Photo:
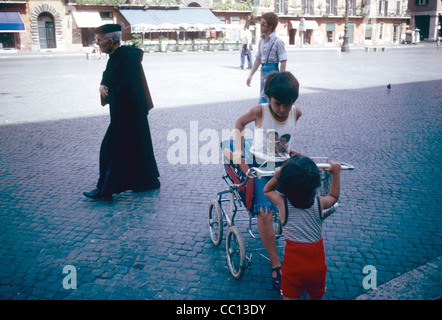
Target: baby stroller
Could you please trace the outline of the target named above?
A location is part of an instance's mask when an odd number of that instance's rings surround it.
[[[240,279],[252,258],[252,254],[246,255],[245,241],[236,223],[244,220],[248,225],[247,230],[248,234],[254,239],[260,239],[259,235],[255,232],[256,217],[251,214],[252,205],[254,182],[253,178],[257,176],[273,175],[272,171],[260,170],[258,174],[255,168],[250,168],[248,164],[251,160],[252,156],[249,151],[253,140],[245,139],[245,160],[240,164],[235,164],[232,157],[234,148],[234,141],[230,140],[221,142],[221,148],[223,152],[225,175],[222,177],[228,186],[228,189],[217,193],[219,199],[210,201],[208,212],[208,222],[210,235],[213,243],[216,247],[222,243],[224,227],[227,227],[226,240],[226,249],[227,263],[232,276],[236,279]],[[275,229],[275,234],[278,239],[282,234],[282,229],[280,225],[278,214],[273,214],[273,222]],[[238,211],[245,211],[247,214],[245,218],[237,218]],[[262,248],[252,250],[258,253],[265,258],[267,257],[258,251],[265,250]]]
[[[235,279],[239,279],[243,276],[244,271],[252,261],[252,255],[256,252],[261,256],[268,260],[267,256],[261,252],[265,248],[260,248],[252,249],[249,255],[246,254],[245,240],[239,229],[237,222],[244,221],[247,225],[247,233],[253,239],[260,239],[260,235],[255,232],[256,218],[252,213],[253,192],[254,184],[253,178],[270,177],[274,175],[274,166],[251,167],[246,163],[252,163],[252,156],[249,150],[252,143],[252,139],[245,139],[245,160],[240,164],[233,163],[233,156],[234,144],[233,140],[229,140],[221,142],[221,148],[223,152],[224,166],[226,174],[222,177],[229,188],[217,193],[218,199],[210,201],[208,209],[208,224],[210,236],[212,241],[215,246],[219,246],[223,240],[224,227],[227,227],[226,238],[226,250],[227,264],[232,275]],[[319,195],[326,195],[329,189],[331,178],[331,174],[320,169],[321,175],[321,186],[319,191]],[[273,223],[276,240],[282,236],[282,229],[278,214],[273,214]],[[323,168],[327,166],[328,159],[323,157],[311,158],[316,162],[319,168]],[[329,215],[336,210],[338,203],[333,206],[325,210]],[[243,218],[236,218],[239,211],[247,212],[247,217]],[[343,164],[343,169],[352,169],[352,166]]]

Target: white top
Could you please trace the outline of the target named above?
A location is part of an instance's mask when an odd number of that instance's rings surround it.
[[[288,160],[291,144],[293,140],[296,123],[296,107],[293,106],[286,120],[281,122],[274,118],[270,110],[270,105],[268,104],[262,104],[262,116],[261,123],[255,123],[254,137],[252,146],[250,150],[257,158],[265,160],[272,157],[277,157],[276,162]]]
[[[247,29],[242,32],[242,45],[247,45],[251,40],[252,36],[250,30]]]

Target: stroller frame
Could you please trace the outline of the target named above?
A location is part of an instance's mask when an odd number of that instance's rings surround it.
[[[253,226],[256,222],[257,218],[253,216],[244,197],[241,190],[249,184],[249,188],[251,187],[250,182],[255,177],[261,177],[256,174],[255,168],[250,168],[244,175],[244,180],[237,184],[229,174],[229,169],[238,169],[239,167],[235,168],[234,165],[225,164],[226,168],[226,174],[222,177],[228,186],[228,189],[217,193],[219,199],[210,201],[208,212],[209,231],[213,243],[216,247],[221,244],[223,236],[223,229],[227,226],[226,241],[226,253],[228,266],[232,276],[236,279],[241,279],[245,269],[251,264],[254,251],[267,260],[270,259],[264,254],[260,252],[266,248],[258,248],[252,249],[249,255],[246,254],[246,250],[244,238],[238,228],[236,222],[244,221],[248,223],[247,231],[251,238],[258,240],[262,238],[253,230]],[[273,223],[275,231],[275,237],[278,238],[282,236],[282,228],[280,223],[278,214],[273,214]],[[248,211],[248,218],[237,218],[238,211]],[[226,203],[228,203],[228,210],[224,209]],[[248,192],[253,194],[253,190],[248,190]]]
[[[267,256],[260,252],[266,248],[253,248],[248,256],[246,253],[245,240],[235,222],[243,221],[248,222],[247,232],[254,239],[261,239],[260,236],[254,233],[252,227],[257,218],[252,215],[253,177],[261,178],[267,176],[273,176],[274,171],[257,167],[249,167],[245,163],[239,164],[232,163],[231,151],[223,148],[223,153],[226,158],[224,165],[227,174],[222,177],[229,188],[217,193],[218,199],[210,201],[208,209],[208,224],[210,236],[212,241],[215,246],[219,246],[222,241],[224,227],[227,227],[226,238],[226,254],[228,267],[233,277],[238,280],[241,278],[245,270],[252,263],[252,256],[255,251],[262,257],[269,260]],[[321,170],[321,186],[319,189],[319,195],[327,195],[330,184],[331,173]],[[279,213],[273,214],[273,222],[276,240],[282,236],[282,227],[279,218]],[[317,164],[318,168],[322,169],[329,166],[327,157],[311,157]],[[324,209],[322,212],[324,216],[328,216],[335,212],[338,206],[338,202],[331,207]],[[248,212],[248,218],[237,218],[237,215],[240,210]],[[355,168],[349,164],[341,163],[341,168],[345,170],[352,170]],[[224,207],[227,202],[229,205],[229,209],[224,211]],[[274,160],[269,158],[266,162]],[[282,246],[277,246],[277,248],[282,248]]]

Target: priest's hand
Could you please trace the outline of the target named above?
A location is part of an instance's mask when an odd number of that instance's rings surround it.
[[[108,87],[104,85],[100,85],[99,91],[102,98],[105,99],[108,97]]]

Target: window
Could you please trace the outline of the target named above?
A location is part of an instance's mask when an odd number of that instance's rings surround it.
[[[365,40],[371,40],[372,38],[372,25],[371,23],[367,23],[365,29]]]
[[[378,14],[381,16],[387,16],[388,14],[388,1],[382,0],[380,0],[379,3],[379,9]]]
[[[230,35],[230,39],[235,41],[240,39],[240,35],[241,31],[236,29],[237,30],[231,30]],[[240,23],[240,17],[238,16],[232,16],[230,19],[231,24],[234,25],[239,25]]]
[[[240,17],[238,16],[232,16],[231,19],[231,24],[240,24]]]
[[[398,42],[399,36],[399,25],[393,25],[393,42],[396,43]]]
[[[363,12],[367,14],[368,15],[370,15],[371,1],[372,0],[362,0],[361,3],[361,5]]]
[[[401,1],[397,1],[396,4],[396,15],[400,15],[401,13]]]
[[[287,0],[275,0],[275,13],[280,14],[288,14],[288,7]]]
[[[415,4],[416,6],[420,6],[427,5],[428,4],[428,0],[415,0]]]
[[[349,16],[355,16],[356,14],[356,0],[350,0],[349,3]]]
[[[113,21],[113,13],[111,12],[99,12],[100,16],[103,21],[110,22],[112,23]]]
[[[11,33],[0,33],[0,49],[3,48],[16,48],[15,39],[15,33]]]
[[[335,23],[331,22],[327,22],[326,25],[326,35],[327,43],[333,43],[334,41]]]
[[[337,15],[338,1],[339,0],[327,0],[326,5],[327,9],[326,12],[327,14],[336,16]]]
[[[381,41],[383,38],[384,31],[385,25],[385,24],[386,23],[382,22],[380,23],[379,38]]]
[[[307,15],[314,15],[314,0],[302,0],[302,9],[304,14]]]

